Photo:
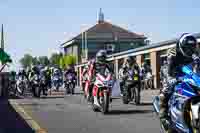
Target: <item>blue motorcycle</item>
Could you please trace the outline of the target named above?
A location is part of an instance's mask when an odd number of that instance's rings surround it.
[[[62,85],[62,80],[60,75],[56,75],[54,76],[53,77],[53,84],[56,91],[59,91],[59,89]]]
[[[161,125],[161,132],[166,133],[170,132],[174,133],[178,132],[183,133],[200,133],[200,73],[195,72],[193,68],[194,64],[190,64],[182,67],[182,74],[181,74],[176,77],[178,78],[180,82],[178,82],[174,89],[173,93],[169,99],[168,104],[168,115],[170,119],[169,123],[170,123],[169,129],[166,132],[166,130],[162,124]],[[153,102],[153,106],[158,116],[160,110],[159,103],[159,96],[155,96]]]

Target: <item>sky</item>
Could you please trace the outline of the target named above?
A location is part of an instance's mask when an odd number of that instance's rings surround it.
[[[49,56],[54,52],[61,50],[60,45],[59,44],[78,34],[81,30],[92,26],[97,23],[97,15],[100,7],[104,14],[105,20],[128,29],[136,33],[145,35],[153,42],[165,41],[180,36],[183,32],[192,33],[196,33],[200,32],[200,1],[198,0],[145,0],[72,0],[0,0],[0,24],[4,24],[5,44],[5,49],[11,56],[14,61],[11,67],[14,69],[19,68],[19,59],[23,57],[24,54],[29,53],[35,56]]]

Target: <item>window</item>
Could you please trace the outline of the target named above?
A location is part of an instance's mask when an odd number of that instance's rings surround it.
[[[110,52],[114,52],[115,48],[115,45],[113,44],[106,44],[106,50]]]

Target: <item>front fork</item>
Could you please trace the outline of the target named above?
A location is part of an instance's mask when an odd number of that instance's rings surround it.
[[[101,103],[102,105],[104,98],[103,100],[104,96],[104,93],[109,93],[109,96],[111,95],[111,91],[109,89],[103,90],[99,88],[96,86],[94,86],[93,89],[92,94],[94,98],[94,103],[98,105],[99,107]],[[110,102],[112,102],[112,99],[109,97],[110,98]]]

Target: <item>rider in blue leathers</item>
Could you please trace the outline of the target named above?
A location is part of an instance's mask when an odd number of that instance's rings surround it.
[[[72,80],[76,80],[76,74],[75,69],[73,65],[71,65],[68,67],[69,68],[65,70],[64,75],[66,81],[67,79],[68,74],[71,74],[73,78]]]
[[[169,120],[167,111],[168,109],[168,101],[171,95],[178,80],[176,79],[176,75],[181,73],[181,66],[186,65],[191,63],[198,58],[196,53],[197,41],[195,37],[190,34],[183,34],[177,42],[176,47],[171,49],[168,51],[167,62],[167,70],[165,83],[163,85],[163,89],[161,90],[160,99],[160,114],[159,114],[161,122],[167,129],[169,125]]]

